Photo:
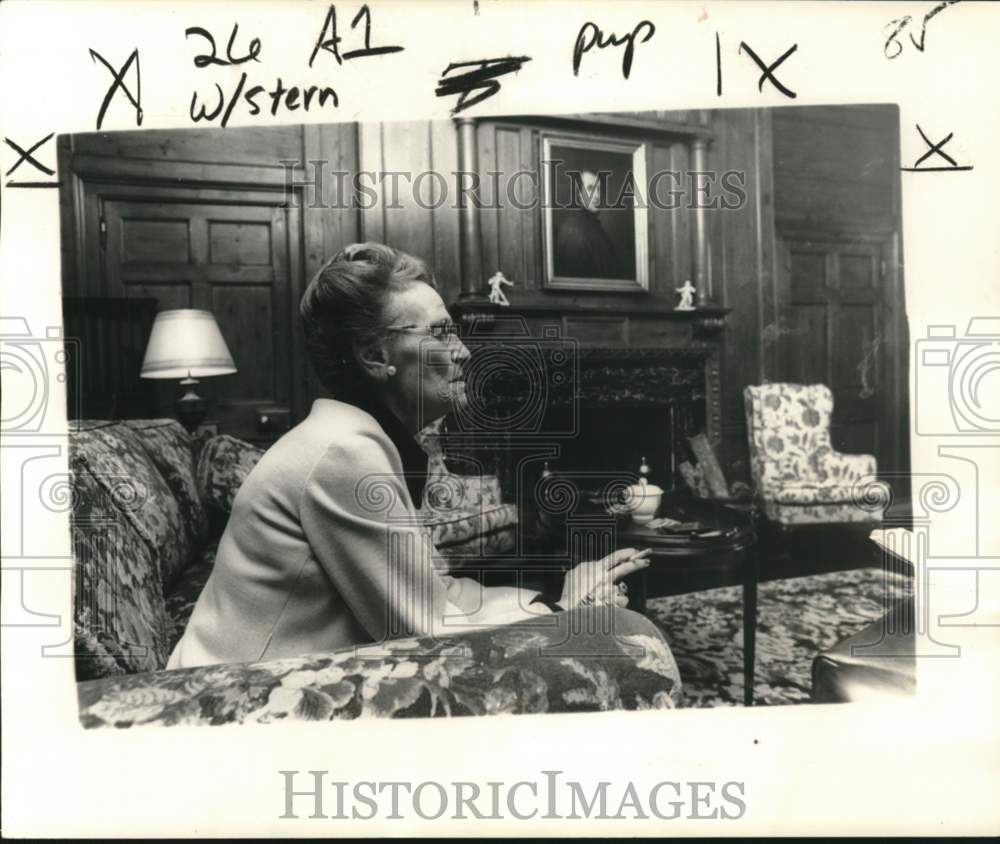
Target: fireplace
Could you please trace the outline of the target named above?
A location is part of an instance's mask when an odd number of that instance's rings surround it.
[[[443,443],[451,470],[463,474],[489,473],[499,475],[506,499],[524,501],[524,489],[533,489],[545,468],[570,478],[581,488],[597,488],[615,480],[633,482],[643,457],[651,469],[650,480],[668,490],[682,485],[677,466],[688,457],[686,437],[709,429],[713,416],[711,405],[718,396],[716,355],[708,344],[676,348],[582,347],[554,330],[537,336],[499,333],[494,332],[472,333],[465,340],[473,354],[467,369],[468,407],[446,420]]]

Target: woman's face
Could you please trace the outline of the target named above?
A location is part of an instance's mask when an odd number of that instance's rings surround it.
[[[390,297],[385,313],[386,325],[394,329],[414,329],[389,331],[386,342],[387,362],[396,367],[396,374],[387,380],[386,388],[390,396],[404,408],[411,417],[416,419],[421,427],[466,403],[463,366],[471,354],[458,337],[445,335],[440,340],[428,332],[432,326],[451,323],[451,319],[439,294],[427,284],[416,283]]]

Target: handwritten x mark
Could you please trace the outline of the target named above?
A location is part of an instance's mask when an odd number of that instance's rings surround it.
[[[746,51],[763,72],[759,80],[758,89],[762,92],[764,82],[769,80],[772,84],[786,96],[790,98],[796,98],[798,94],[783,85],[774,77],[774,70],[798,49],[796,43],[770,65],[765,65],[764,61],[744,42],[741,42],[739,52]]]
[[[26,161],[30,163],[37,169],[50,176],[55,174],[55,170],[48,168],[41,163],[31,154],[55,135],[51,133],[26,150],[8,138],[4,138],[5,143],[17,152],[20,156],[19,160],[4,174],[7,176],[14,172],[20,165]]]
[[[950,133],[937,143],[932,143],[920,126],[916,123],[916,129],[929,148],[921,157],[917,159],[912,167],[901,167],[900,170],[911,172],[967,171],[973,169],[972,165],[961,166],[941,148],[953,138],[954,132]],[[933,155],[937,155],[946,160],[950,166],[924,167],[919,166]]]

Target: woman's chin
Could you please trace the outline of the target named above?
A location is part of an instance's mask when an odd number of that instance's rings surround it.
[[[468,403],[466,391],[466,386],[464,381],[452,382],[449,396],[449,400],[452,410],[456,410],[464,408]]]

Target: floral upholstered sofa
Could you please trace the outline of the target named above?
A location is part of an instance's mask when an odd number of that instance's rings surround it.
[[[69,433],[73,493],[71,523],[75,564],[74,628],[78,695],[82,725],[127,727],[137,724],[217,724],[302,719],[429,716],[674,707],[680,701],[680,680],[673,657],[661,633],[644,617],[626,610],[585,609],[440,639],[409,638],[289,659],[168,671],[163,668],[212,569],[216,543],[239,486],[262,452],[229,436],[193,441],[175,420],[157,420],[75,421]],[[448,477],[442,463],[435,464],[433,455],[423,510],[435,541],[462,553],[505,546],[504,531],[514,530],[494,480]]]
[[[829,388],[822,384],[772,383],[744,388],[744,396],[752,475],[766,517],[779,525],[815,524],[845,522],[880,522],[891,499],[890,486],[876,478],[877,465],[875,456],[863,454],[842,454],[833,448],[830,437],[833,397]]]

